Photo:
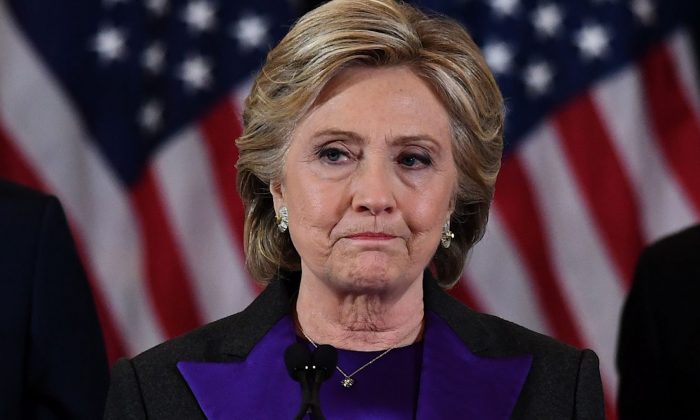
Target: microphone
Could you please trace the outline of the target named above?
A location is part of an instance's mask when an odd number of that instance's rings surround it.
[[[284,358],[287,369],[291,377],[296,381],[300,382],[302,390],[302,403],[300,409],[295,417],[295,420],[302,420],[305,414],[309,413],[311,418],[315,420],[325,420],[320,407],[320,387],[323,382],[332,376],[337,363],[337,350],[333,347],[329,345],[321,345],[317,347],[312,355],[306,346],[300,343],[295,343],[286,348]],[[309,382],[312,382],[312,388],[309,387]]]
[[[301,420],[307,412],[311,395],[309,386],[308,373],[310,372],[311,358],[311,354],[307,347],[300,343],[296,343],[289,346],[285,351],[284,358],[285,364],[290,375],[295,381],[300,382],[302,393],[302,399],[300,408],[294,420]]]
[[[323,344],[318,346],[313,354],[313,359],[312,357],[313,365],[316,370],[315,381],[322,382],[330,378],[332,375],[337,364],[338,358],[337,351],[332,345]]]

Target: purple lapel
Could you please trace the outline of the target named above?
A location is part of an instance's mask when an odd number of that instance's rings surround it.
[[[432,312],[427,311],[423,353],[423,360],[417,410],[417,418],[422,420],[433,419],[509,419],[511,415],[530,368],[532,360],[531,354],[504,358],[488,358],[475,355],[469,349],[450,328],[444,320]]]
[[[244,361],[217,363],[181,361],[176,364],[208,419],[273,418],[293,418],[301,403],[300,386],[290,378],[285,367],[283,357],[286,347],[295,341],[295,335],[290,317],[286,316],[273,326],[255,346]]]
[[[505,358],[487,358],[474,355],[442,318],[427,310],[421,376],[417,407],[417,419],[423,420],[460,418],[505,419],[510,417],[530,368],[532,357],[528,355]],[[296,339],[290,317],[286,316],[279,321],[255,346],[244,361],[218,363],[181,361],[176,364],[208,419],[257,418],[293,418],[300,404],[300,394],[299,385],[291,379],[287,373],[282,356],[286,347]]]

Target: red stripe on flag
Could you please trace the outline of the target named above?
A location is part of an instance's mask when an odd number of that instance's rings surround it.
[[[25,161],[21,153],[17,150],[7,134],[0,121],[0,177],[10,180],[15,182],[45,192],[45,188]]]
[[[161,323],[168,337],[174,337],[190,330],[202,324],[202,318],[193,300],[194,295],[190,285],[188,276],[185,270],[182,257],[176,245],[171,225],[168,221],[161,196],[156,186],[155,178],[150,167],[131,190],[131,201],[135,211],[144,245],[144,257],[151,300]]]
[[[652,50],[641,60],[642,78],[645,90],[649,99],[646,103],[651,123],[655,130],[656,138],[665,156],[677,178],[695,207],[696,212],[700,212],[700,127],[697,117],[693,112],[683,88],[677,77],[676,70],[669,52],[665,47],[659,47]]]
[[[124,343],[114,324],[111,314],[107,309],[108,306],[102,294],[96,277],[90,269],[82,243],[74,228],[72,234],[78,254],[83,264],[91,290],[102,332],[108,359],[110,365],[119,358],[126,354]],[[13,144],[1,123],[0,125],[0,177],[25,185],[40,191],[49,191],[36,175],[19,150]]]
[[[244,207],[237,192],[236,181],[236,171],[235,164],[238,159],[238,151],[235,145],[235,141],[242,133],[242,128],[240,124],[238,114],[230,98],[225,98],[216,105],[200,122],[200,128],[204,138],[209,160],[211,162],[219,193],[223,203],[229,226],[243,261],[244,257]],[[261,289],[259,284],[251,281],[250,283],[258,293]]]
[[[614,149],[608,132],[589,95],[582,95],[560,109],[553,118],[568,161],[575,173],[577,182],[606,244],[608,253],[615,262],[626,286],[630,284],[638,256],[643,246],[643,240],[640,235],[641,227],[635,193]]]
[[[553,329],[554,336],[577,347],[583,347],[583,342],[577,331],[577,325],[556,279],[552,263],[548,254],[548,246],[540,216],[534,201],[529,181],[516,154],[504,159],[497,181],[495,203],[505,227],[523,259],[524,265],[530,276],[539,304]]]
[[[615,393],[604,386],[603,392],[604,400],[605,419],[610,420],[617,420],[618,416],[617,411],[617,403],[616,398],[614,398]]]

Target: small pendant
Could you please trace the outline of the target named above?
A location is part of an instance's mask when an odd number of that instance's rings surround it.
[[[348,389],[352,387],[354,383],[354,380],[348,376],[341,381],[341,385],[345,388]]]

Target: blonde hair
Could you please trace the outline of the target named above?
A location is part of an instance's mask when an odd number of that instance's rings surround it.
[[[278,45],[268,54],[267,61],[254,82],[243,113],[244,133],[236,142],[239,150],[238,171],[238,189],[246,208],[245,233],[246,264],[253,277],[262,282],[272,280],[279,270],[300,271],[300,259],[288,234],[278,232],[269,184],[280,179],[292,132],[300,120],[305,116],[325,85],[342,70],[351,66],[407,66],[431,85],[450,116],[453,141],[453,153],[459,176],[450,226],[455,236],[449,249],[440,247],[435,251],[433,267],[439,284],[448,288],[459,279],[469,250],[483,236],[503,146],[503,104],[500,92],[493,77],[473,40],[459,24],[448,18],[424,13],[409,5],[391,0],[334,0],[316,8],[301,18]]]

